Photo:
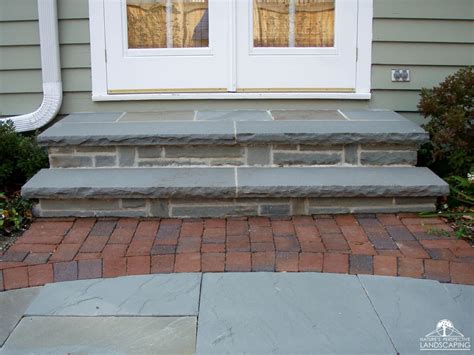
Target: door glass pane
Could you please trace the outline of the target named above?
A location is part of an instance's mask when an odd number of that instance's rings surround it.
[[[334,47],[334,32],[335,0],[254,0],[253,16],[254,36],[254,47]]]
[[[174,48],[197,47],[208,47],[209,38],[208,33],[209,24],[208,21],[208,0],[127,0],[127,12],[128,44],[129,48]]]

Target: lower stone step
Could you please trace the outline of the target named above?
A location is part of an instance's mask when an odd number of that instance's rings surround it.
[[[64,169],[43,169],[22,188],[23,197],[39,200],[35,208],[35,214],[42,217],[87,216],[176,217],[203,217],[295,215],[326,213],[419,211],[432,210],[437,197],[448,195],[449,186],[427,168],[401,167],[344,167],[232,168],[167,168]]]

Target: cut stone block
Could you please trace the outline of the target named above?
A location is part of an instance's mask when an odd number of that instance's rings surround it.
[[[264,216],[286,216],[291,215],[291,208],[289,204],[264,204],[260,206],[260,210],[259,215]]]
[[[172,205],[171,209],[171,213],[170,217],[183,218],[215,217],[244,216],[254,216],[258,215],[258,205],[233,204],[229,203],[229,205],[222,205],[222,204],[202,206],[196,205]]]
[[[344,158],[345,156],[344,162],[348,164],[356,165],[359,163],[358,150],[358,145],[356,144],[349,144],[344,146]]]
[[[97,156],[94,158],[95,162],[95,167],[111,167],[116,166],[117,162],[116,161],[116,157],[114,156]]]
[[[118,152],[119,166],[122,167],[131,167],[135,165],[135,163],[136,151],[134,147],[119,147]]]
[[[179,158],[183,157],[188,158],[201,158],[232,157],[241,157],[243,154],[243,148],[239,146],[218,146],[220,147],[212,146],[174,146],[170,147],[165,147],[165,157],[174,158]]]
[[[58,200],[42,200],[41,205],[43,209],[52,210],[113,210],[119,208],[119,200],[91,199],[74,200],[68,199],[60,199]]]
[[[169,204],[168,201],[164,200],[154,200],[150,201],[150,216],[153,217],[166,217],[170,216],[169,208]]]
[[[146,200],[142,199],[122,199],[122,201],[121,206],[124,208],[138,208],[145,207],[146,205]]]
[[[394,165],[416,165],[417,161],[417,151],[362,151],[360,154],[360,161],[362,165],[375,165],[379,166]]]
[[[247,165],[252,165],[250,166],[258,165],[263,166],[267,165],[267,166],[271,164],[271,147],[269,146],[248,146],[247,149]]]
[[[72,168],[93,167],[92,157],[86,156],[61,155],[60,155],[53,155],[49,157],[51,167]]]
[[[275,152],[273,155],[274,164],[281,165],[334,165],[341,164],[342,155],[340,153],[310,152]]]
[[[162,154],[162,148],[158,146],[147,146],[143,147],[138,147],[138,157],[141,158],[160,158]]]

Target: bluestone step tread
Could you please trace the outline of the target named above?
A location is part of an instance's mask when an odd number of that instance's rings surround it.
[[[324,111],[301,111],[301,119],[291,111],[286,111],[291,120],[285,120],[285,110],[274,111],[278,120],[273,119],[271,111],[198,111],[194,113],[195,120],[177,120],[171,111],[168,116],[173,117],[166,121],[166,112],[156,113],[157,119],[153,122],[153,113],[143,113],[144,119],[140,121],[140,113],[134,113],[134,120],[126,120],[128,113],[84,114],[72,114],[39,135],[39,144],[53,146],[84,145],[145,145],[158,144],[162,145],[217,144],[255,144],[259,143],[318,144],[380,143],[387,144],[414,145],[424,143],[428,138],[428,134],[414,123],[391,111],[376,111],[364,110],[327,113],[328,119],[324,119]],[[341,119],[333,119],[334,113],[340,115]],[[317,119],[304,119],[312,116],[312,112]],[[193,117],[191,110],[188,116]]]
[[[102,198],[106,197],[119,198],[192,198],[199,197],[208,199],[215,198],[260,197],[354,197],[413,196],[440,196],[447,195],[449,191],[448,185],[427,168],[401,167],[345,167],[249,168],[203,168],[199,167],[181,168],[132,168],[88,169],[43,169],[22,187],[22,194],[28,198]]]
[[[316,143],[333,144],[366,143],[417,144],[423,143],[427,138],[426,132],[418,126],[411,122],[407,121],[379,121],[375,122],[367,121],[260,121],[256,122],[236,122],[236,139],[238,143],[284,143],[299,144],[301,143],[312,144]]]
[[[208,144],[212,142],[216,144],[235,144],[234,126],[232,122],[196,121],[177,121],[175,122],[152,122],[98,123],[76,124],[56,124],[38,136],[38,142],[43,145],[61,146],[70,145],[139,145],[162,144]]]

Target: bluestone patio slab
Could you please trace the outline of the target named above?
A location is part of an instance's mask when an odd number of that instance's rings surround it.
[[[0,348],[23,316],[25,311],[40,291],[40,287],[31,288],[8,291],[0,293]]]
[[[288,196],[295,197],[318,196],[325,197],[342,197],[365,196],[377,197],[390,196],[440,196],[448,193],[448,185],[427,168],[401,167],[375,168],[371,167],[351,168],[342,167],[330,168],[316,168],[296,167],[294,168],[237,168],[238,196],[256,197],[261,196],[284,197]]]
[[[198,121],[161,121],[159,122],[90,123],[86,125],[58,124],[53,126],[38,136],[38,143],[44,145],[58,146],[71,145],[90,145],[98,146],[105,145],[141,145],[160,144],[164,145],[171,144],[235,144],[234,123],[223,121],[218,122]]]
[[[462,309],[470,310],[472,312],[466,312],[463,314],[467,317],[470,317],[471,322],[474,317],[473,313],[474,311],[474,286],[454,284],[450,284],[444,283],[442,285],[449,295],[458,306]]]
[[[104,279],[85,280],[50,284],[46,285],[26,311],[25,315],[78,316],[115,316],[119,315],[148,316],[180,316],[197,315],[200,289],[201,274],[194,273],[174,274],[150,275]]]
[[[192,111],[170,111],[148,112],[127,112],[120,118],[119,122],[146,122],[169,121],[193,121],[195,114],[195,112],[191,110]]]
[[[461,324],[468,324],[471,326],[468,328],[464,328],[463,331],[464,335],[473,339],[474,335],[474,327],[473,323],[474,315],[474,286],[454,284],[449,284],[443,283],[442,285],[458,308],[462,310],[462,314],[459,316],[463,318],[462,319]],[[456,326],[456,321],[454,325]],[[453,322],[455,321],[451,319]]]
[[[27,317],[22,320],[1,351],[4,354],[69,354],[74,353],[91,354],[193,354],[195,348],[196,326],[196,317],[98,317],[94,318],[80,317]]]
[[[109,112],[107,113],[74,113],[67,116],[59,121],[59,124],[66,124],[87,123],[112,123],[117,121],[125,113],[121,112]]]
[[[325,121],[332,120],[346,120],[337,110],[272,110],[271,113],[275,120],[321,120]]]
[[[361,121],[409,121],[401,115],[395,112],[386,110],[342,110],[341,112],[346,116],[348,120]]]
[[[402,354],[411,354],[420,352],[419,339],[434,331],[439,320],[448,319],[453,322],[454,326],[467,336],[472,336],[473,332],[474,306],[468,304],[468,297],[464,297],[464,301],[459,302],[455,300],[457,293],[472,293],[472,287],[467,285],[464,292],[458,286],[449,293],[442,284],[436,281],[412,279],[408,278],[378,277],[360,275],[359,278],[384,326],[391,338],[398,352]]]
[[[349,275],[331,275],[312,273],[230,273],[226,274],[204,274],[203,278],[197,344],[197,354],[221,353],[247,353],[266,354],[275,353],[288,354],[293,353],[394,354],[395,351],[389,339],[357,278]]]
[[[209,168],[136,168],[132,169],[122,168],[112,168],[110,169],[43,169],[23,186],[22,192],[25,197],[48,198],[68,196],[74,198],[92,197],[96,198],[127,197],[188,197],[192,196],[197,197],[218,198],[235,197],[235,175],[234,168],[221,168],[217,169]]]
[[[269,111],[259,110],[211,110],[209,111],[198,111],[196,115],[196,120],[219,121],[268,121],[273,119],[268,112]]]
[[[371,143],[394,144],[420,144],[428,141],[428,135],[422,128],[407,120],[403,121],[365,121],[333,120],[329,121],[307,120],[279,121],[270,121],[236,122],[236,138],[238,143],[274,143],[297,144],[301,143],[312,144],[320,143],[329,144]]]

